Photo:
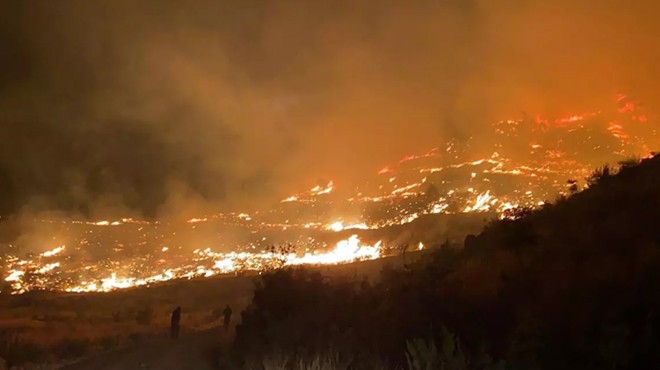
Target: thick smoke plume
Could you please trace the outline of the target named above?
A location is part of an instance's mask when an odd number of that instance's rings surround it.
[[[252,0],[204,1],[77,1],[59,2],[22,1],[3,5],[0,23],[0,212],[58,210],[90,217],[133,214],[143,216],[201,212],[211,209],[248,209],[277,200],[289,193],[332,177],[346,189],[358,183],[363,176],[407,152],[438,146],[450,138],[488,140],[479,136],[480,128],[495,120],[526,114],[571,114],[576,110],[597,108],[619,91],[635,95],[654,113],[660,105],[660,73],[657,16],[660,6],[656,1],[562,1],[520,0],[503,2],[487,0],[354,1]]]

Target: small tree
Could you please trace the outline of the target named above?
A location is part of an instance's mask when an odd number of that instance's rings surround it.
[[[568,179],[570,180],[567,180],[567,184],[568,190],[571,195],[576,194],[579,190],[577,182],[577,180],[572,179]]]
[[[601,167],[593,171],[590,176],[586,179],[589,186],[590,187],[597,184],[600,184],[612,177],[615,173],[614,169],[610,167],[610,164],[606,164]]]
[[[641,163],[641,159],[638,157],[630,157],[618,162],[620,169],[625,169],[637,166]]]

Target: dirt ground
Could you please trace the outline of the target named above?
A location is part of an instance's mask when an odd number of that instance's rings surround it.
[[[114,350],[95,356],[72,365],[63,367],[62,370],[141,370],[145,369],[174,370],[194,369],[199,370],[214,370],[220,368],[220,349],[229,345],[231,333],[227,333],[222,329],[218,327],[200,332],[184,333],[178,340],[173,340],[164,335],[147,343],[126,348]]]

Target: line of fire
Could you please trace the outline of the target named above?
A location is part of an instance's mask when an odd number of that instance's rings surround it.
[[[286,266],[339,264],[396,255],[410,249],[419,250],[440,238],[460,239],[482,227],[485,221],[505,217],[513,210],[537,208],[556,198],[589,187],[586,179],[592,170],[606,163],[615,164],[648,157],[658,145],[658,120],[648,115],[633,98],[621,94],[612,98],[612,105],[593,112],[582,112],[560,117],[529,117],[503,120],[490,125],[490,146],[485,147],[473,140],[455,140],[434,148],[423,148],[381,168],[375,168],[370,179],[347,198],[337,191],[343,184],[332,181],[315,185],[281,200],[276,206],[253,212],[202,215],[179,223],[140,220],[132,218],[93,221],[85,220],[33,219],[34,228],[40,230],[42,253],[35,253],[19,242],[0,246],[6,268],[4,280],[16,295],[35,290],[78,292],[103,292],[153,284],[174,279],[194,279],[226,274],[257,273]]]

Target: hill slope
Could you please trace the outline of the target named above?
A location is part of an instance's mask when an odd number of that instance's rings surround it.
[[[217,368],[217,348],[226,336],[219,327],[205,332],[190,333],[173,342],[170,338],[164,337],[141,346],[131,347],[106,353],[64,368],[64,370],[138,370],[145,369],[178,370],[188,369],[211,370]]]
[[[595,172],[589,189],[533,212],[521,210],[511,219],[493,222],[478,236],[466,238],[465,247],[447,245],[439,246],[429,258],[406,268],[384,272],[376,284],[327,281],[305,271],[281,271],[264,278],[237,331],[236,350],[249,362],[278,348],[297,358],[307,358],[312,353],[325,353],[331,347],[353,362],[354,367],[370,368],[376,360],[393,367],[405,364],[406,342],[418,338],[446,343],[443,327],[457,335],[473,369],[490,368],[494,358],[505,362],[508,368],[648,368],[660,362],[660,296],[654,293],[660,290],[660,155],[637,164],[625,166],[615,176],[608,167]]]

